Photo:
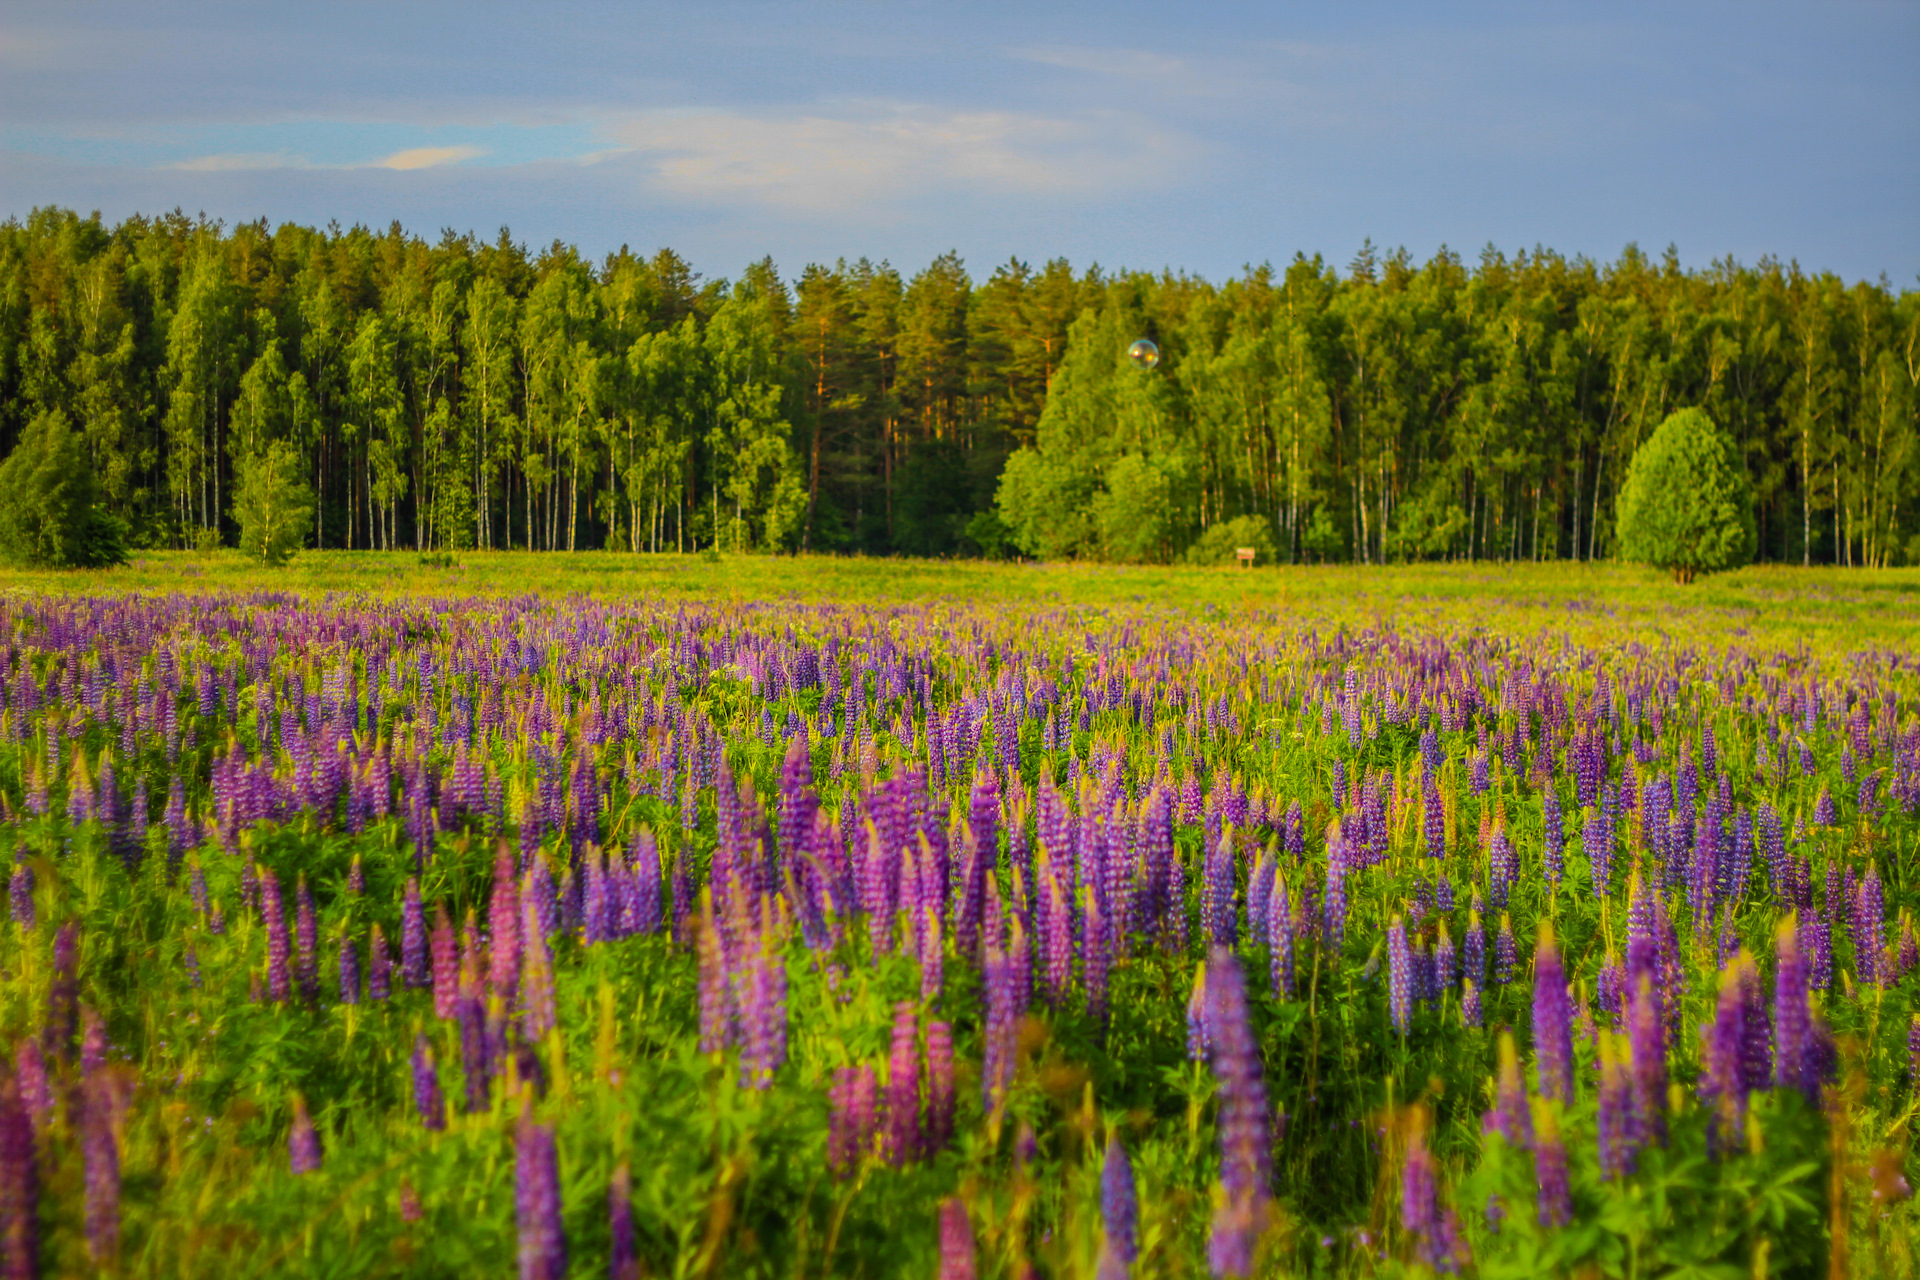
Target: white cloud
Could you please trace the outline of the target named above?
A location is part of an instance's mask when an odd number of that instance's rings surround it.
[[[290,168],[308,168],[312,167],[304,158],[285,152],[223,153],[198,157],[176,163],[168,167],[180,170],[208,172],[222,172]]]
[[[405,171],[455,164],[486,154],[482,148],[468,145],[411,148],[394,153],[377,162],[376,167]]]
[[[610,136],[649,165],[655,186],[682,198],[729,203],[746,202],[813,212],[853,212],[898,199],[954,191],[1006,196],[1083,196],[1161,186],[1193,159],[1194,142],[1136,115],[1111,112],[1050,116],[1001,111],[954,111],[894,104],[871,104],[832,113],[659,112],[632,117],[608,127]]]

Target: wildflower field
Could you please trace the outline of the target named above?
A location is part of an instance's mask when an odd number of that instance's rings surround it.
[[[1635,570],[1576,566],[1221,571],[1027,567],[807,559],[480,555],[454,562],[320,553],[270,575],[232,558],[158,555],[108,573],[0,577],[0,819],[14,854],[0,953],[0,1276],[1147,1276],[1256,1275],[1911,1276],[1920,828],[1920,573],[1747,570],[1681,589]]]

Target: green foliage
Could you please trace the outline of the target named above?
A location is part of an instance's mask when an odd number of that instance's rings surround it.
[[[1268,567],[1276,562],[1279,553],[1269,520],[1259,515],[1245,515],[1211,526],[1186,551],[1186,561],[1192,564],[1237,564],[1239,548],[1252,548],[1256,551],[1255,565]]]
[[[1673,404],[1697,404],[1725,429],[1748,476],[1760,559],[1882,567],[1920,562],[1920,392],[1908,355],[1920,340],[1920,292],[1808,275],[1771,260],[1690,271],[1629,248],[1608,264],[1551,253],[1411,256],[1367,248],[1343,268],[1306,255],[1222,281],[1009,260],[978,278],[951,252],[908,274],[872,260],[805,264],[789,279],[764,259],[728,279],[703,280],[672,251],[588,261],[574,247],[383,231],[133,216],[117,226],[50,207],[0,227],[0,453],[43,411],[61,411],[88,450],[101,506],[143,546],[193,547],[234,526],[238,472],[270,439],[289,442],[315,487],[315,548],[801,550],[945,556],[981,547],[965,533],[974,515],[991,508],[1025,556],[1176,560],[1205,529],[1245,515],[1270,519],[1279,562],[1580,559],[1616,554],[1615,517],[1633,450]],[[1138,465],[1108,469],[1133,454],[1167,478],[1143,512]],[[1133,368],[1124,351],[1145,335],[1164,353],[1155,371]]]
[[[33,417],[12,453],[0,465],[0,551],[12,562],[32,567],[91,568],[124,563],[126,530],[123,521],[98,506],[95,472],[83,440],[60,410],[46,410]]]
[[[1625,558],[1670,571],[1677,582],[1690,582],[1696,573],[1721,571],[1747,563],[1753,558],[1757,537],[1749,481],[1732,443],[1703,409],[1689,408],[1670,414],[1635,453],[1618,500],[1617,530],[1621,551]]]
[[[238,479],[234,514],[240,525],[240,548],[245,554],[267,566],[284,565],[302,545],[314,510],[311,491],[305,482],[299,455],[285,442],[275,440],[243,462]]]

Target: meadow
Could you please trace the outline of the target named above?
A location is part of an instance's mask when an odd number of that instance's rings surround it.
[[[1914,868],[1920,855],[1920,572],[1745,569],[1684,587],[1611,564],[1219,570],[817,558],[315,552],[270,573],[229,554],[148,553],[110,572],[0,574],[0,817],[15,852],[0,950],[0,1275],[173,1276],[1398,1276],[1904,1276],[1914,1272],[1911,1130],[1920,1075]]]

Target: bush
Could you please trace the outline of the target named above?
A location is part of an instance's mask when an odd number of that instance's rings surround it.
[[[304,542],[304,532],[313,515],[313,497],[303,478],[300,455],[284,441],[271,442],[260,452],[245,459],[239,469],[234,511],[240,526],[240,547],[246,554],[269,566],[283,565]]]
[[[1237,562],[1237,550],[1241,547],[1254,547],[1257,553],[1256,565],[1272,565],[1279,560],[1277,544],[1268,521],[1262,516],[1248,515],[1211,525],[1188,550],[1185,557],[1190,564],[1217,564]]]
[[[13,451],[0,467],[0,552],[13,562],[34,567],[99,567],[125,563],[125,523],[98,507],[94,471],[83,441],[62,412],[47,409],[30,421]]]
[[[1676,582],[1689,583],[1697,573],[1728,569],[1750,562],[1758,546],[1750,483],[1732,441],[1718,429],[1704,409],[1688,408],[1672,413],[1635,452],[1617,502],[1617,530],[1622,557],[1671,571]]]

